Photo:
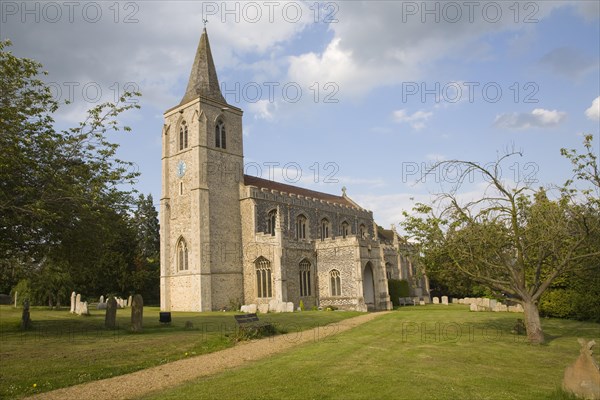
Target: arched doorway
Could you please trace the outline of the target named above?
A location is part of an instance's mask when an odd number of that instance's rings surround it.
[[[364,268],[363,277],[363,292],[364,300],[369,310],[375,310],[375,294],[374,285],[373,270],[372,266],[369,261]]]

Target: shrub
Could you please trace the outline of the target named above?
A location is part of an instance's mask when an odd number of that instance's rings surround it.
[[[303,311],[305,310],[305,306],[304,305],[303,300],[300,300],[299,305],[300,310]]]
[[[10,295],[14,299],[15,292],[17,292],[17,299],[18,305],[22,305],[25,299],[29,299],[31,304],[33,304],[32,300],[32,294],[30,288],[30,283],[28,279],[21,279],[17,284],[11,291]]]
[[[399,306],[399,298],[404,297],[409,297],[410,293],[408,281],[404,280],[388,279],[388,289],[391,300],[394,306]]]
[[[539,304],[540,315],[548,317],[567,318],[574,318],[576,314],[575,303],[576,294],[572,290],[560,289],[553,289],[545,292],[541,297]]]

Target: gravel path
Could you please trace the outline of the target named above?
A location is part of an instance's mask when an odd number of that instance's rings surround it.
[[[294,347],[303,343],[320,341],[339,333],[346,331],[371,320],[388,312],[366,314],[321,327],[301,332],[290,333],[248,342],[243,342],[225,350],[180,360],[170,363],[107,379],[85,383],[44,393],[29,397],[29,399],[87,399],[98,400],[131,399],[169,388],[197,378],[214,374],[243,365],[248,362],[261,359]]]

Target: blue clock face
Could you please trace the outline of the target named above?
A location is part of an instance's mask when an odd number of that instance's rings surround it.
[[[182,178],[184,175],[186,171],[186,165],[184,161],[179,161],[179,162],[177,165],[177,174],[179,178]]]

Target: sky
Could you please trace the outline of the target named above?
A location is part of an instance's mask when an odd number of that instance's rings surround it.
[[[595,150],[600,156],[600,2],[596,1],[417,1],[341,1],[337,2],[269,1],[88,1],[28,2],[0,1],[0,38],[12,40],[12,54],[40,61],[49,75],[45,78],[59,101],[71,101],[56,114],[57,128],[68,128],[83,120],[86,110],[131,88],[141,90],[140,109],[131,111],[120,118],[133,132],[111,134],[110,139],[120,144],[119,157],[134,162],[141,173],[137,187],[140,192],[153,195],[157,207],[161,196],[161,134],[164,111],[179,104],[184,93],[198,42],[205,22],[222,91],[228,103],[244,110],[243,127],[246,173],[333,194],[340,194],[345,186],[349,197],[374,213],[376,222],[385,227],[401,222],[403,210],[409,211],[415,202],[426,201],[456,183],[456,171],[443,169],[432,175],[424,175],[434,161],[467,160],[488,165],[507,152],[518,151],[523,155],[511,157],[503,166],[501,177],[508,182],[525,182],[535,187],[562,183],[571,176],[570,162],[560,155],[560,148],[581,148],[583,134],[593,134]],[[486,185],[474,178],[461,187],[464,196],[478,196]]]

